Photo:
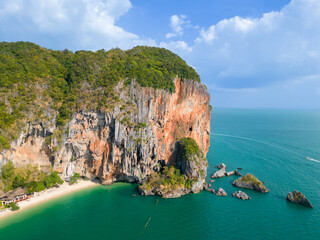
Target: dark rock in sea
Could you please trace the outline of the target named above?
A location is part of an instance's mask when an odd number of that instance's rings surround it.
[[[221,188],[220,187],[216,193],[217,196],[227,196],[227,194],[224,189]]]
[[[250,197],[245,193],[239,190],[237,193],[237,191],[232,194],[233,197],[238,198],[244,200],[248,200],[252,198]]]
[[[313,207],[309,201],[301,192],[297,191],[293,191],[293,192],[288,193],[287,197],[287,201],[288,201],[305,206],[310,208],[314,208]]]
[[[226,168],[226,165],[223,163],[222,163],[216,168],[221,169]]]
[[[213,189],[212,189],[210,184],[205,184],[204,186],[204,190],[212,193],[216,193],[217,192]]]
[[[242,176],[242,174],[237,170],[235,170],[234,173],[234,175],[238,176]]]
[[[269,192],[269,190],[261,181],[251,174],[246,174],[245,176],[241,177],[233,182],[232,184],[237,187],[250,189],[255,190],[260,192],[265,193]]]

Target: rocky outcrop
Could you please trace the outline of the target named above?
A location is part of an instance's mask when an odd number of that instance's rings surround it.
[[[224,189],[221,188],[220,187],[216,193],[217,196],[227,196],[227,194]]]
[[[145,180],[143,184],[139,186],[139,190],[142,195],[160,195],[164,198],[171,198],[178,197],[191,192],[196,193],[200,192],[204,187],[208,187],[205,181],[207,166],[207,161],[204,157],[203,153],[194,139],[190,138],[182,138],[177,144],[178,149],[177,152],[177,158],[175,162],[172,162],[170,167],[165,166],[162,170],[160,174],[153,174]]]
[[[163,195],[162,193],[162,198],[177,198],[182,196],[188,193],[190,193],[190,191],[188,191],[185,189],[178,189],[180,190],[176,190],[164,193]]]
[[[225,175],[228,176],[236,175],[237,176],[242,176],[242,174],[237,170],[233,170],[235,171],[226,172]]]
[[[235,192],[231,195],[236,198],[238,198],[242,200],[248,200],[252,198],[250,197],[245,193],[241,191],[236,192],[238,191]]]
[[[41,123],[30,123],[20,135],[17,140],[11,143],[11,148],[0,153],[0,167],[10,160],[17,166],[36,165],[42,168],[52,168],[60,173],[64,179],[68,179],[75,171],[83,176],[90,178],[98,177],[105,184],[110,184],[115,181],[141,182],[149,176],[152,172],[159,171],[163,165],[174,162],[177,156],[177,139],[184,137],[190,137],[196,141],[205,156],[209,147],[209,139],[211,110],[209,105],[210,97],[206,87],[200,83],[175,78],[176,93],[170,93],[164,90],[141,87],[133,81],[128,87],[121,82],[115,87],[114,92],[119,98],[118,105],[112,109],[104,112],[100,111],[81,111],[74,115],[63,131],[58,132],[55,127],[56,115],[51,113],[50,118],[52,124],[46,126]],[[202,188],[200,183],[192,190],[197,191]],[[197,173],[191,172],[188,170],[192,176]],[[206,171],[204,167],[197,168]]]
[[[226,172],[226,165],[223,163],[222,163],[216,168],[220,169],[214,173],[211,177],[212,178],[220,178],[225,176]]]
[[[214,173],[211,177],[212,179],[217,178],[221,178],[221,177],[234,175],[241,176],[241,173],[237,170],[232,171],[228,172],[226,172],[226,165],[223,163],[222,163],[218,166],[214,166],[219,169],[219,170]]]
[[[313,207],[309,201],[301,192],[297,191],[293,191],[293,192],[288,193],[287,197],[287,201],[288,201],[305,206],[310,208],[314,208]]]
[[[215,194],[216,192],[212,187],[210,184],[204,184],[204,190]]]
[[[261,181],[251,174],[246,174],[245,176],[241,177],[233,182],[232,184],[237,187],[250,189],[255,190],[260,192],[265,193],[269,192],[269,190]]]
[[[179,170],[180,168],[180,173],[184,175],[187,179],[192,180],[191,192],[196,193],[203,189],[205,183],[205,179],[207,175],[207,169],[208,163],[203,152],[195,140],[191,138],[187,138],[183,137],[178,143],[178,149],[176,159],[176,165]]]

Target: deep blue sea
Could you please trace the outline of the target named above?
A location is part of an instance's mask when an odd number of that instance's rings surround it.
[[[267,195],[249,190],[243,190],[253,199],[246,201],[235,199],[231,195],[237,188],[231,185],[236,176],[225,177],[217,180],[212,184],[215,189],[223,188],[228,192],[228,197],[220,197],[208,192],[187,195],[177,199],[165,199],[149,196],[131,196],[136,193],[136,185],[119,183],[110,186],[99,186],[72,194],[24,211],[0,221],[0,240],[28,240],[55,240],[121,239],[125,240],[136,239],[168,240],[175,239],[191,240],[234,239],[320,239],[320,111],[259,110],[214,109],[211,124],[211,146],[207,156],[209,164],[208,177],[215,171],[214,166],[224,162],[230,171],[242,166],[242,174],[251,173],[263,181],[270,190]],[[314,206],[314,210],[288,202],[286,198],[287,192],[297,190],[304,193]]]

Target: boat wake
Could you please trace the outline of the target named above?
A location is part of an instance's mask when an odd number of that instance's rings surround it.
[[[320,163],[320,160],[317,160],[309,157],[305,157],[307,160]]]

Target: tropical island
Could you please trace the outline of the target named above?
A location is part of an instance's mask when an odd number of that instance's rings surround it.
[[[190,192],[198,192],[204,188],[207,165],[206,155],[209,147],[210,119],[211,115],[210,96],[195,70],[178,56],[167,49],[141,46],[125,51],[118,49],[93,51],[57,51],[46,49],[30,42],[21,42],[11,43],[1,42],[0,47],[0,163],[1,173],[0,184],[2,207],[17,210],[14,204],[29,201],[36,193],[56,189],[67,184],[76,182],[81,178],[107,185],[119,181],[141,183],[140,192],[145,195],[160,195],[164,197],[177,197]]]

